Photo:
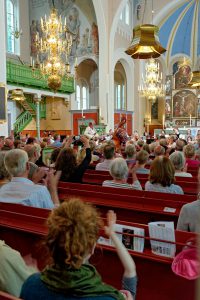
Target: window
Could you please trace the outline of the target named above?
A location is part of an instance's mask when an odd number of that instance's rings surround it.
[[[84,110],[89,108],[88,93],[88,89],[86,85],[82,82],[80,82],[76,87],[76,93],[77,109],[79,110],[84,109]]]
[[[127,3],[120,15],[120,20],[127,25],[130,25],[130,5],[128,1]]]
[[[125,22],[128,26],[130,23],[130,16],[129,5],[127,2],[125,9]]]
[[[120,110],[126,110],[126,103],[125,86],[122,84],[115,84],[115,109]]]
[[[12,1],[11,0],[7,0],[6,3],[6,8],[7,26],[7,51],[11,53],[14,53],[15,48],[14,45],[14,37],[12,33],[14,30],[14,6]]]
[[[17,24],[18,18],[17,0],[6,0],[6,23],[7,41],[7,52],[14,54],[19,54],[19,40],[15,39],[13,33],[16,29],[15,24]]]

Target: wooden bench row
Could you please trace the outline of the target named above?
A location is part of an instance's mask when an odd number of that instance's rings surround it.
[[[138,276],[139,280],[138,285],[137,300],[147,299],[161,300],[170,300],[174,299],[179,300],[194,300],[195,296],[195,281],[189,281],[183,278],[177,276],[172,272],[171,267],[172,259],[154,254],[151,252],[149,240],[148,226],[139,224],[119,221],[119,223],[126,225],[144,228],[145,232],[145,248],[143,253],[130,250],[130,253],[133,257],[136,263]],[[42,245],[45,236],[47,232],[46,223],[46,218],[49,213],[49,210],[27,207],[17,204],[10,204],[0,203],[0,238],[4,240],[9,245],[19,251],[23,256],[31,253],[33,257],[38,260],[38,264],[40,269],[44,267],[47,261],[47,256]],[[104,281],[111,284],[117,288],[121,288],[121,281],[123,270],[114,248],[109,246],[102,245],[96,249],[95,254],[91,260],[101,274]],[[197,234],[179,231],[175,231],[177,252],[179,252],[186,243],[191,239],[197,239]]]
[[[82,179],[83,183],[93,184],[98,185],[102,185],[102,183],[106,180],[112,180],[112,179],[111,175],[107,172],[103,171],[90,170],[86,170]],[[199,189],[199,185],[196,179],[196,181],[193,179],[195,178],[187,180],[186,178],[176,177],[176,183],[180,186],[181,186],[185,194],[195,194],[197,195]],[[144,189],[145,185],[145,184],[148,180],[148,175],[146,174],[139,174],[137,175],[143,189]],[[129,176],[127,181],[128,183],[132,183],[132,178],[133,177]]]
[[[190,195],[178,195],[152,192],[131,190],[106,187],[75,183],[68,183],[60,182],[58,188],[58,192],[60,200],[67,200],[73,197],[78,198],[86,202],[90,202],[100,209],[103,217],[109,209],[114,209],[118,216],[121,220],[132,221],[146,224],[152,221],[165,220],[174,221],[176,226],[181,207],[186,203],[196,200],[196,196]]]

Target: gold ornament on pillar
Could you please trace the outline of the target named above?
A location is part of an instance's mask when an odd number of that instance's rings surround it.
[[[133,30],[133,38],[130,47],[124,52],[129,55],[134,59],[143,59],[156,58],[166,51],[166,49],[162,47],[162,46],[159,41],[158,35],[159,31],[159,27],[155,25],[153,25],[153,12],[154,14],[153,5],[153,0],[152,1],[152,24],[144,24],[136,26]],[[146,1],[145,4],[143,14],[142,22],[143,24],[146,5]]]
[[[23,90],[21,89],[14,89],[13,91],[12,89],[11,96],[9,97],[11,100],[18,101],[25,101],[26,98],[25,97],[23,93]]]

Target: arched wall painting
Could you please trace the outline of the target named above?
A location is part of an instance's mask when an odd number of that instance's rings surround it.
[[[191,81],[192,75],[191,69],[189,65],[182,65],[184,66],[180,66],[178,70],[175,74],[175,89],[179,89],[187,87],[188,83]]]
[[[193,90],[186,89],[184,90],[174,91],[173,96],[173,118],[196,118],[197,116],[197,97]]]

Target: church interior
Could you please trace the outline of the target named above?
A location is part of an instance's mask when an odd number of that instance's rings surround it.
[[[199,191],[200,143],[200,0],[0,0],[0,222],[0,300],[34,299],[42,295],[48,299],[76,299],[80,298],[110,300],[114,299],[163,300],[200,300],[200,195]],[[32,277],[30,270],[26,269],[20,279],[10,283],[16,274],[15,266],[8,268],[3,250],[7,245],[21,253],[17,266],[27,263],[41,272],[41,279]],[[44,251],[39,245],[47,234],[46,245],[55,264],[48,272]],[[94,266],[108,285],[104,286],[95,272],[93,280],[85,280],[86,270],[91,277],[88,260]],[[73,275],[74,290],[64,283],[70,267]],[[99,216],[86,202],[92,204],[100,213],[107,229],[100,226]],[[86,239],[90,240],[97,229],[100,234],[93,243],[86,245]],[[83,275],[78,283],[74,270]],[[64,223],[64,217],[73,219],[72,224]],[[65,272],[61,272],[61,265],[67,265]],[[95,219],[95,230],[90,232],[88,228],[94,226]],[[70,216],[74,208],[78,215]],[[79,243],[75,240],[80,229]],[[8,252],[8,260],[15,254]],[[54,270],[58,263],[60,269]]]
[[[2,41],[0,50],[1,54],[1,84],[6,86],[7,101],[1,105],[2,112],[0,128],[2,137],[18,133],[35,135],[43,137],[49,132],[64,135],[77,135],[82,133],[81,125],[86,127],[90,121],[94,122],[100,132],[105,133],[113,130],[123,116],[127,119],[127,131],[130,136],[136,129],[141,136],[145,131],[153,135],[155,129],[160,129],[174,127],[199,127],[200,110],[198,85],[194,88],[189,85],[193,72],[196,71],[196,80],[199,81],[199,56],[200,50],[199,31],[199,1],[126,1],[66,1],[55,1],[54,4],[60,17],[74,33],[71,46],[67,53],[63,51],[56,54],[62,58],[62,69],[66,69],[60,75],[61,85],[57,90],[47,84],[51,72],[46,70],[42,75],[39,71],[40,67],[48,62],[47,49],[41,48],[40,41],[45,36],[41,28],[40,19],[48,16],[52,8],[52,1],[1,1],[1,28],[6,28],[1,33]],[[159,34],[153,38],[159,40],[162,47],[168,50],[152,61],[157,65],[156,95],[148,95],[149,83],[145,82],[147,74],[146,69],[148,59],[134,59],[125,52],[130,46],[133,39],[133,28],[142,24],[153,24],[158,26]],[[17,100],[18,93],[24,97],[23,101]]]

